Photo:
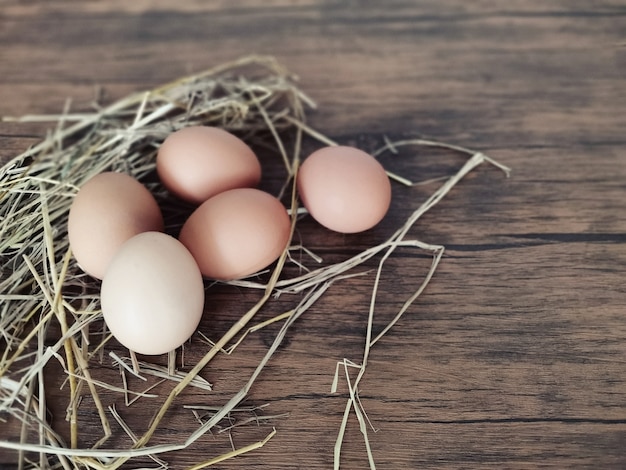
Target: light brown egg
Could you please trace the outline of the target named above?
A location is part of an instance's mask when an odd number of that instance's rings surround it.
[[[82,186],[76,195],[70,209],[68,221],[68,234],[70,246],[78,263],[85,272],[101,280],[110,261],[123,243],[135,235],[147,231],[163,231],[163,217],[156,201],[148,189],[135,179],[127,174],[114,172],[104,172],[92,178]]]
[[[283,204],[273,196],[260,190],[251,188],[238,188],[221,193],[206,201],[194,211],[182,228],[179,239],[190,251],[198,263],[201,271],[205,276],[220,280],[230,280],[244,277],[263,269],[277,259],[288,244],[290,233],[290,219]]]
[[[382,220],[388,210],[391,199],[391,185],[383,167],[375,158],[356,148],[344,146],[324,147],[311,154],[302,164],[298,172],[297,187],[301,201],[313,218],[322,225],[334,231],[344,233],[354,233],[364,231],[374,226]]]
[[[253,187],[259,183],[261,176],[261,166],[256,156],[249,146],[236,136],[220,128],[200,126],[191,126],[175,132],[168,136],[158,150],[156,163],[159,176],[165,187],[175,195],[187,201],[198,204],[221,192],[234,188]]]
[[[175,238],[160,232],[145,232],[133,237],[123,244],[106,271],[101,288],[101,303],[104,319],[111,332],[119,342],[134,352],[151,355],[162,354],[175,349],[188,340],[198,326],[204,307],[204,287],[201,273],[195,261],[187,249]]]

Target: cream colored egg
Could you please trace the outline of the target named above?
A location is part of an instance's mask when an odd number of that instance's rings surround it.
[[[189,339],[199,324],[204,309],[204,287],[201,273],[194,259],[186,248],[175,238],[160,232],[145,232],[134,237],[125,242],[109,265],[101,285],[101,305],[105,322],[114,336],[122,345],[138,353],[151,355],[162,354],[175,349]]]
[[[123,243],[135,235],[147,231],[163,231],[163,217],[156,201],[148,189],[135,179],[127,174],[114,172],[103,172],[92,178],[83,185],[76,195],[70,209],[68,220],[68,238],[74,256],[83,270],[92,276],[101,279],[113,257]]]
[[[179,239],[190,251],[198,263],[203,274],[208,277],[221,280],[230,280],[245,277],[266,267],[278,258],[288,244],[290,233],[290,219],[284,206],[277,198],[261,190],[250,188],[238,188],[221,193],[206,201],[193,212],[182,228]]]
[[[261,166],[256,156],[247,144],[234,135],[220,128],[201,126],[190,126],[170,134],[159,148],[156,161],[157,171],[162,182],[171,192],[182,199],[196,204],[200,204],[214,195],[230,189],[257,186],[261,177]]]

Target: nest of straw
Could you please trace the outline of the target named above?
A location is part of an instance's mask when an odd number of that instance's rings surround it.
[[[346,411],[338,427],[334,466],[338,469],[347,416],[353,411],[360,423],[371,468],[375,466],[367,435],[367,418],[357,395],[372,347],[394,325],[429,283],[444,252],[444,247],[406,238],[409,230],[422,215],[437,204],[464,176],[485,161],[507,170],[483,154],[457,146],[425,140],[388,141],[375,155],[406,145],[441,147],[467,155],[466,163],[442,184],[388,239],[338,263],[307,270],[301,264],[295,275],[285,275],[284,267],[294,261],[289,253],[296,247],[290,245],[267,274],[231,283],[263,294],[217,342],[200,342],[206,347],[201,358],[184,373],[175,369],[176,353],[170,354],[168,366],[137,361],[133,354],[121,358],[110,350],[112,339],[102,324],[97,282],[82,272],[71,256],[66,231],[68,212],[74,196],[83,183],[102,171],[123,171],[137,178],[153,191],[173,225],[184,208],[172,201],[154,177],[155,156],[159,145],[171,132],[191,124],[223,127],[249,141],[262,140],[281,160],[285,178],[277,193],[291,206],[292,234],[301,213],[293,186],[304,138],[332,146],[334,142],[306,124],[306,111],[315,105],[299,88],[291,75],[270,57],[249,57],[128,97],[88,113],[72,114],[68,110],[57,116],[24,116],[20,121],[47,120],[56,122],[55,128],[42,141],[0,168],[0,419],[21,426],[20,440],[0,440],[0,448],[15,451],[20,468],[118,468],[137,458],[151,458],[157,468],[167,468],[166,454],[186,449],[237,412],[246,411],[241,403],[295,320],[314,304],[335,281],[358,274],[354,268],[377,256],[363,355],[358,362],[345,359],[338,364],[333,390],[344,372],[349,392]],[[152,440],[168,411],[188,386],[209,391],[211,386],[199,373],[216,355],[233,351],[249,332],[280,321],[280,326],[272,343],[243,387],[222,405],[208,410],[182,441],[156,445]],[[426,275],[415,280],[415,287],[393,319],[377,334],[372,328],[379,282],[387,258],[401,246],[424,250],[432,256],[432,263]],[[45,370],[53,363],[61,366],[67,382],[69,441],[48,423]],[[140,434],[129,428],[116,409],[100,400],[102,390],[126,395],[128,404],[150,397],[161,401],[147,429]],[[86,394],[103,428],[99,441],[86,446],[78,433]],[[274,296],[299,292],[295,306],[262,323],[252,324],[256,313]],[[140,378],[150,376],[171,382],[170,392],[158,398],[147,390],[130,393],[125,378],[129,373]],[[272,428],[265,438],[197,463],[192,468],[202,468],[261,447],[275,434]],[[123,385],[104,382],[93,371],[109,356],[122,373]],[[113,419],[131,439],[127,448],[107,447]],[[415,184],[391,172],[389,176],[405,185]],[[260,422],[258,415],[240,422]],[[50,342],[50,331],[58,332]]]

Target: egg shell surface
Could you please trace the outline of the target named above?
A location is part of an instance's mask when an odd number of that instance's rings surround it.
[[[147,188],[130,175],[116,172],[103,172],[90,179],[80,188],[71,205],[68,218],[68,238],[74,256],[82,269],[95,278],[102,279],[111,260],[125,241],[140,233],[148,231],[162,231],[164,224],[162,214],[156,201]]]
[[[354,233],[368,230],[380,222],[387,212],[391,201],[391,184],[382,165],[372,156],[356,148],[344,146],[321,148],[306,158],[299,169],[297,180],[298,193],[303,204],[314,219],[327,228],[340,233]]]
[[[211,198],[198,207],[184,224],[179,236],[180,241],[187,247],[197,261],[201,271],[207,277],[220,280],[231,280],[245,277],[266,267],[278,258],[289,242],[291,221],[283,204],[275,197],[263,191],[252,188],[238,188],[221,193]]]
[[[186,248],[175,238],[160,232],[145,232],[130,239],[122,246],[110,264],[102,282],[101,291],[101,305],[105,322],[116,339],[127,348],[140,354],[155,355],[166,353],[182,345],[193,333],[199,324],[204,308],[204,288],[202,276],[194,259]]]
[[[200,204],[214,195],[230,189],[257,186],[261,177],[261,166],[255,154],[247,144],[234,135],[220,128],[203,126],[191,126],[179,130],[169,135],[158,150],[156,166],[159,177],[166,188],[181,199],[196,204]]]

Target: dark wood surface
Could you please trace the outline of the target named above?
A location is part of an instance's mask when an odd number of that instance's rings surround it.
[[[75,109],[86,109],[100,85],[111,100],[250,53],[271,54],[300,77],[300,85],[319,105],[310,122],[337,141],[371,150],[387,136],[393,139],[418,136],[446,141],[482,151],[514,169],[510,179],[484,165],[465,180],[410,233],[412,237],[448,248],[433,282],[392,332],[375,346],[361,389],[362,403],[377,432],[369,435],[377,468],[626,468],[626,137],[626,5],[621,0],[413,1],[193,1],[2,1],[0,7],[0,115],[58,113],[70,97]],[[270,404],[263,414],[289,416],[233,430],[232,439],[238,448],[265,436],[274,425],[278,433],[264,448],[225,463],[217,468],[332,469],[333,448],[347,397],[346,386],[329,393],[337,360],[361,360],[371,276],[339,283],[289,331],[286,341],[249,394],[248,405]],[[408,189],[395,185],[392,210],[378,229],[358,236],[330,236],[308,221],[300,228],[308,246],[332,262],[382,240],[437,187],[433,185]],[[243,383],[275,335],[275,328],[252,334],[235,355],[215,361],[203,375],[216,386],[213,393],[189,392],[181,402],[221,405]],[[377,326],[382,325],[421,279],[430,261],[408,250],[395,257],[384,282]],[[445,152],[411,147],[387,162],[398,172],[415,179],[453,173],[464,158]],[[43,137],[47,124],[0,123],[0,158],[6,161]],[[213,337],[224,331],[254,294],[222,288],[215,293],[215,319],[203,325]],[[227,436],[215,434],[186,450],[166,456],[172,468],[181,468],[230,449]],[[366,468],[368,462],[356,420],[350,419],[341,468]],[[186,434],[194,418],[181,409],[169,416],[156,441],[169,443]],[[144,429],[153,410],[125,406],[112,396],[124,418],[138,430]],[[48,398],[56,427],[63,433],[66,390],[53,389]],[[81,417],[82,438],[91,443],[99,437],[97,414],[87,410]],[[1,464],[11,469],[17,454],[3,452]],[[263,319],[280,312],[282,299],[263,312]],[[15,438],[15,432],[0,426],[0,438]]]

